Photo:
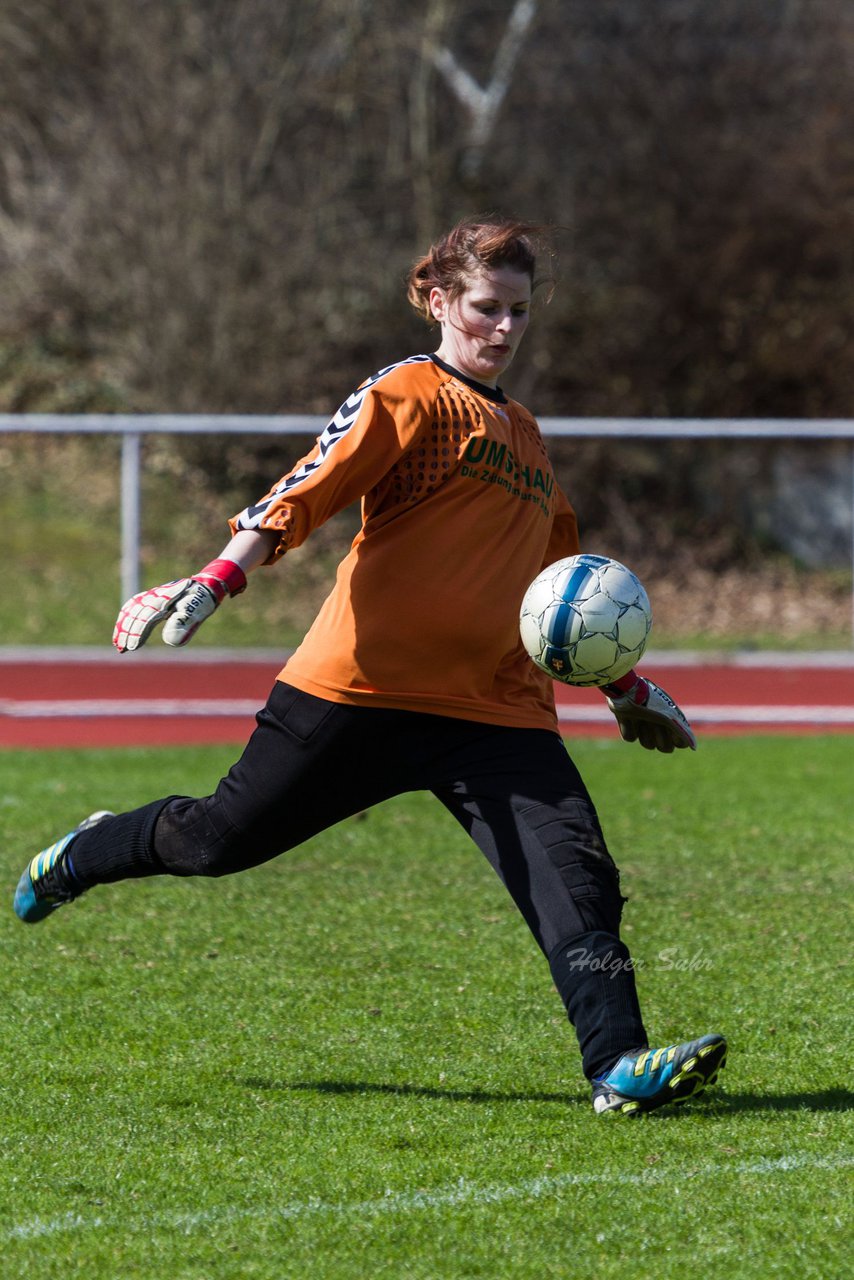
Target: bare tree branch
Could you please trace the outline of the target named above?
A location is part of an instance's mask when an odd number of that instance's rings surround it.
[[[434,65],[442,75],[470,115],[464,170],[469,178],[477,175],[482,163],[484,152],[492,135],[499,111],[510,86],[514,69],[520,55],[525,38],[537,11],[537,0],[516,0],[504,34],[495,55],[491,78],[487,86],[483,87],[460,65],[452,51],[443,45],[432,48],[430,54]]]
[[[432,53],[447,17],[448,0],[431,0],[426,13],[420,41],[419,53],[409,87],[409,125],[412,160],[412,180],[417,243],[425,243],[436,231],[436,196],[433,171],[433,122],[435,113],[431,93],[431,83],[434,78],[431,73]]]

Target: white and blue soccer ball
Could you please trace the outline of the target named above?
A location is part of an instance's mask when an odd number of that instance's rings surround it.
[[[635,574],[615,559],[582,553],[556,562],[544,569],[525,592],[520,615],[520,630],[524,647],[536,665],[554,679],[577,686],[603,686],[631,671],[645,650],[653,621],[647,593]]]

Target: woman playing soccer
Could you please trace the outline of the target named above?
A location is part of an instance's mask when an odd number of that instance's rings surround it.
[[[166,797],[120,815],[99,812],[35,857],[21,876],[14,903],[19,918],[33,923],[97,885],[150,875],[221,876],[259,865],[356,812],[408,790],[430,790],[478,844],[508,889],[545,957],[576,1032],[596,1111],[634,1114],[694,1095],[715,1079],[727,1048],[720,1034],[650,1049],[628,950],[619,935],[622,906],[618,871],[607,849],[592,801],[558,733],[552,683],[531,663],[520,642],[517,617],[524,590],[545,565],[579,551],[575,515],[557,484],[534,418],[498,386],[528,326],[535,267],[531,226],[498,220],[464,222],[440,239],[410,272],[409,301],[442,334],[436,353],[403,359],[369,378],[344,402],[309,452],[258,502],[231,520],[232,537],[218,558],[193,576],[141,593],[124,604],[113,639],[121,652],[138,649],[161,621],[166,644],[183,645],[225,598],[242,593],[252,570],[278,560],[336,512],[361,498],[362,524],[314,623],[280,674],[242,756],[209,797]],[[662,690],[633,673],[604,690],[625,739],[667,752],[696,745],[686,719]]]

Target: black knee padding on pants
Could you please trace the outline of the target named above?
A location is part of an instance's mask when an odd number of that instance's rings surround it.
[[[160,812],[155,831],[155,844],[163,870],[175,876],[220,876],[233,871],[247,842],[246,836],[233,828],[225,818],[222,807],[214,796],[202,799],[176,798]]]
[[[607,849],[598,816],[587,800],[568,797],[557,804],[540,804],[523,809],[522,816],[555,867],[577,910],[583,931],[604,930],[615,935],[619,933],[623,902],[620,887],[619,872]]]

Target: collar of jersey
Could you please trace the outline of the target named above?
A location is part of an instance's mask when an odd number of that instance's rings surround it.
[[[493,388],[480,383],[470,378],[440,358],[436,354],[432,354],[430,358],[436,365],[455,378],[464,383],[479,394],[497,403],[505,404],[509,401],[501,388]]]

